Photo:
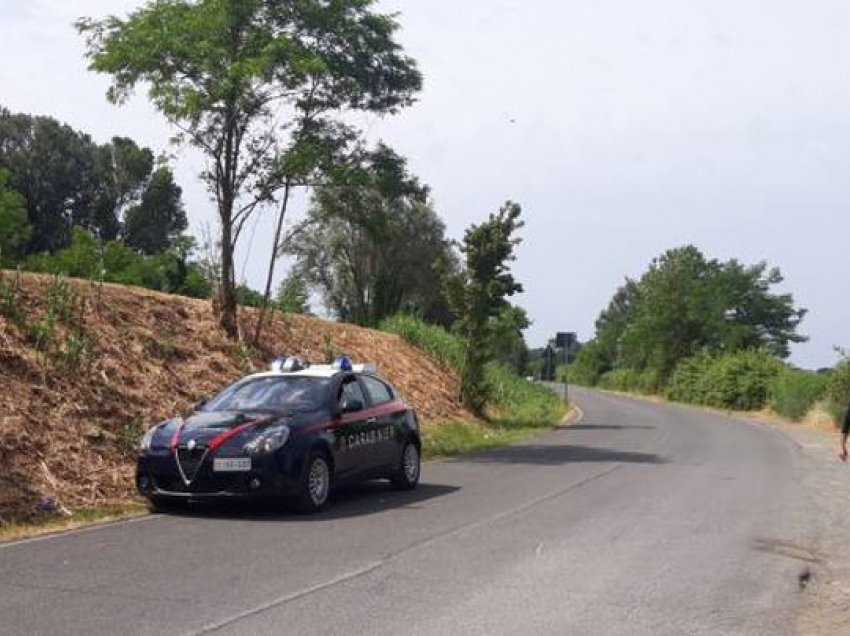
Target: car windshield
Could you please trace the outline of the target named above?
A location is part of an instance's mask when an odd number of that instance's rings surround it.
[[[305,412],[319,409],[323,405],[327,391],[329,380],[321,378],[293,377],[266,377],[239,382],[227,388],[209,401],[204,407],[204,411],[226,411],[289,412]]]

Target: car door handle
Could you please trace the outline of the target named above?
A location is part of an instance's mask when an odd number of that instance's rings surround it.
[[[366,420],[367,425],[368,424],[373,424],[377,422],[377,417],[371,417]]]

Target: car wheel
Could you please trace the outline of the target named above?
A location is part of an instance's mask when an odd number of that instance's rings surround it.
[[[326,455],[315,450],[309,456],[302,475],[301,484],[301,491],[296,501],[297,509],[302,512],[313,513],[323,509],[329,497],[332,477],[332,470]]]
[[[412,442],[407,442],[403,447],[401,456],[399,466],[391,477],[392,485],[396,488],[402,490],[410,490],[416,488],[419,481],[421,470],[421,459],[418,447]]]

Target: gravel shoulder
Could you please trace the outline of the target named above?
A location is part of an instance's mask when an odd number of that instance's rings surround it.
[[[850,464],[844,464],[837,459],[837,435],[786,424],[767,424],[782,431],[800,448],[802,460],[800,473],[805,481],[804,485],[818,513],[811,521],[814,536],[818,537],[817,553],[818,561],[812,564],[812,576],[806,587],[797,624],[797,633],[805,635],[850,634]]]

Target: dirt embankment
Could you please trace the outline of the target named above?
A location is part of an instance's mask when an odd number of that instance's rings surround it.
[[[448,419],[472,419],[459,402],[459,379],[397,336],[306,316],[274,314],[257,352],[228,341],[218,329],[209,302],[114,285],[98,288],[81,281],[71,281],[75,299],[68,324],[84,323],[76,330],[89,340],[89,351],[70,364],[70,327],[59,320],[51,344],[38,346],[32,325],[46,317],[53,278],[26,274],[13,302],[19,313],[16,321],[0,312],[0,524],[36,516],[45,497],[53,497],[68,508],[122,503],[133,497],[134,444],[143,429],[174,414],[184,413],[198,400],[251,370],[263,370],[273,358],[284,353],[322,363],[330,352],[350,355],[354,360],[377,362],[381,371],[417,409],[426,426]],[[245,333],[253,329],[256,313],[246,309],[240,314]],[[3,274],[8,285],[14,274]]]

